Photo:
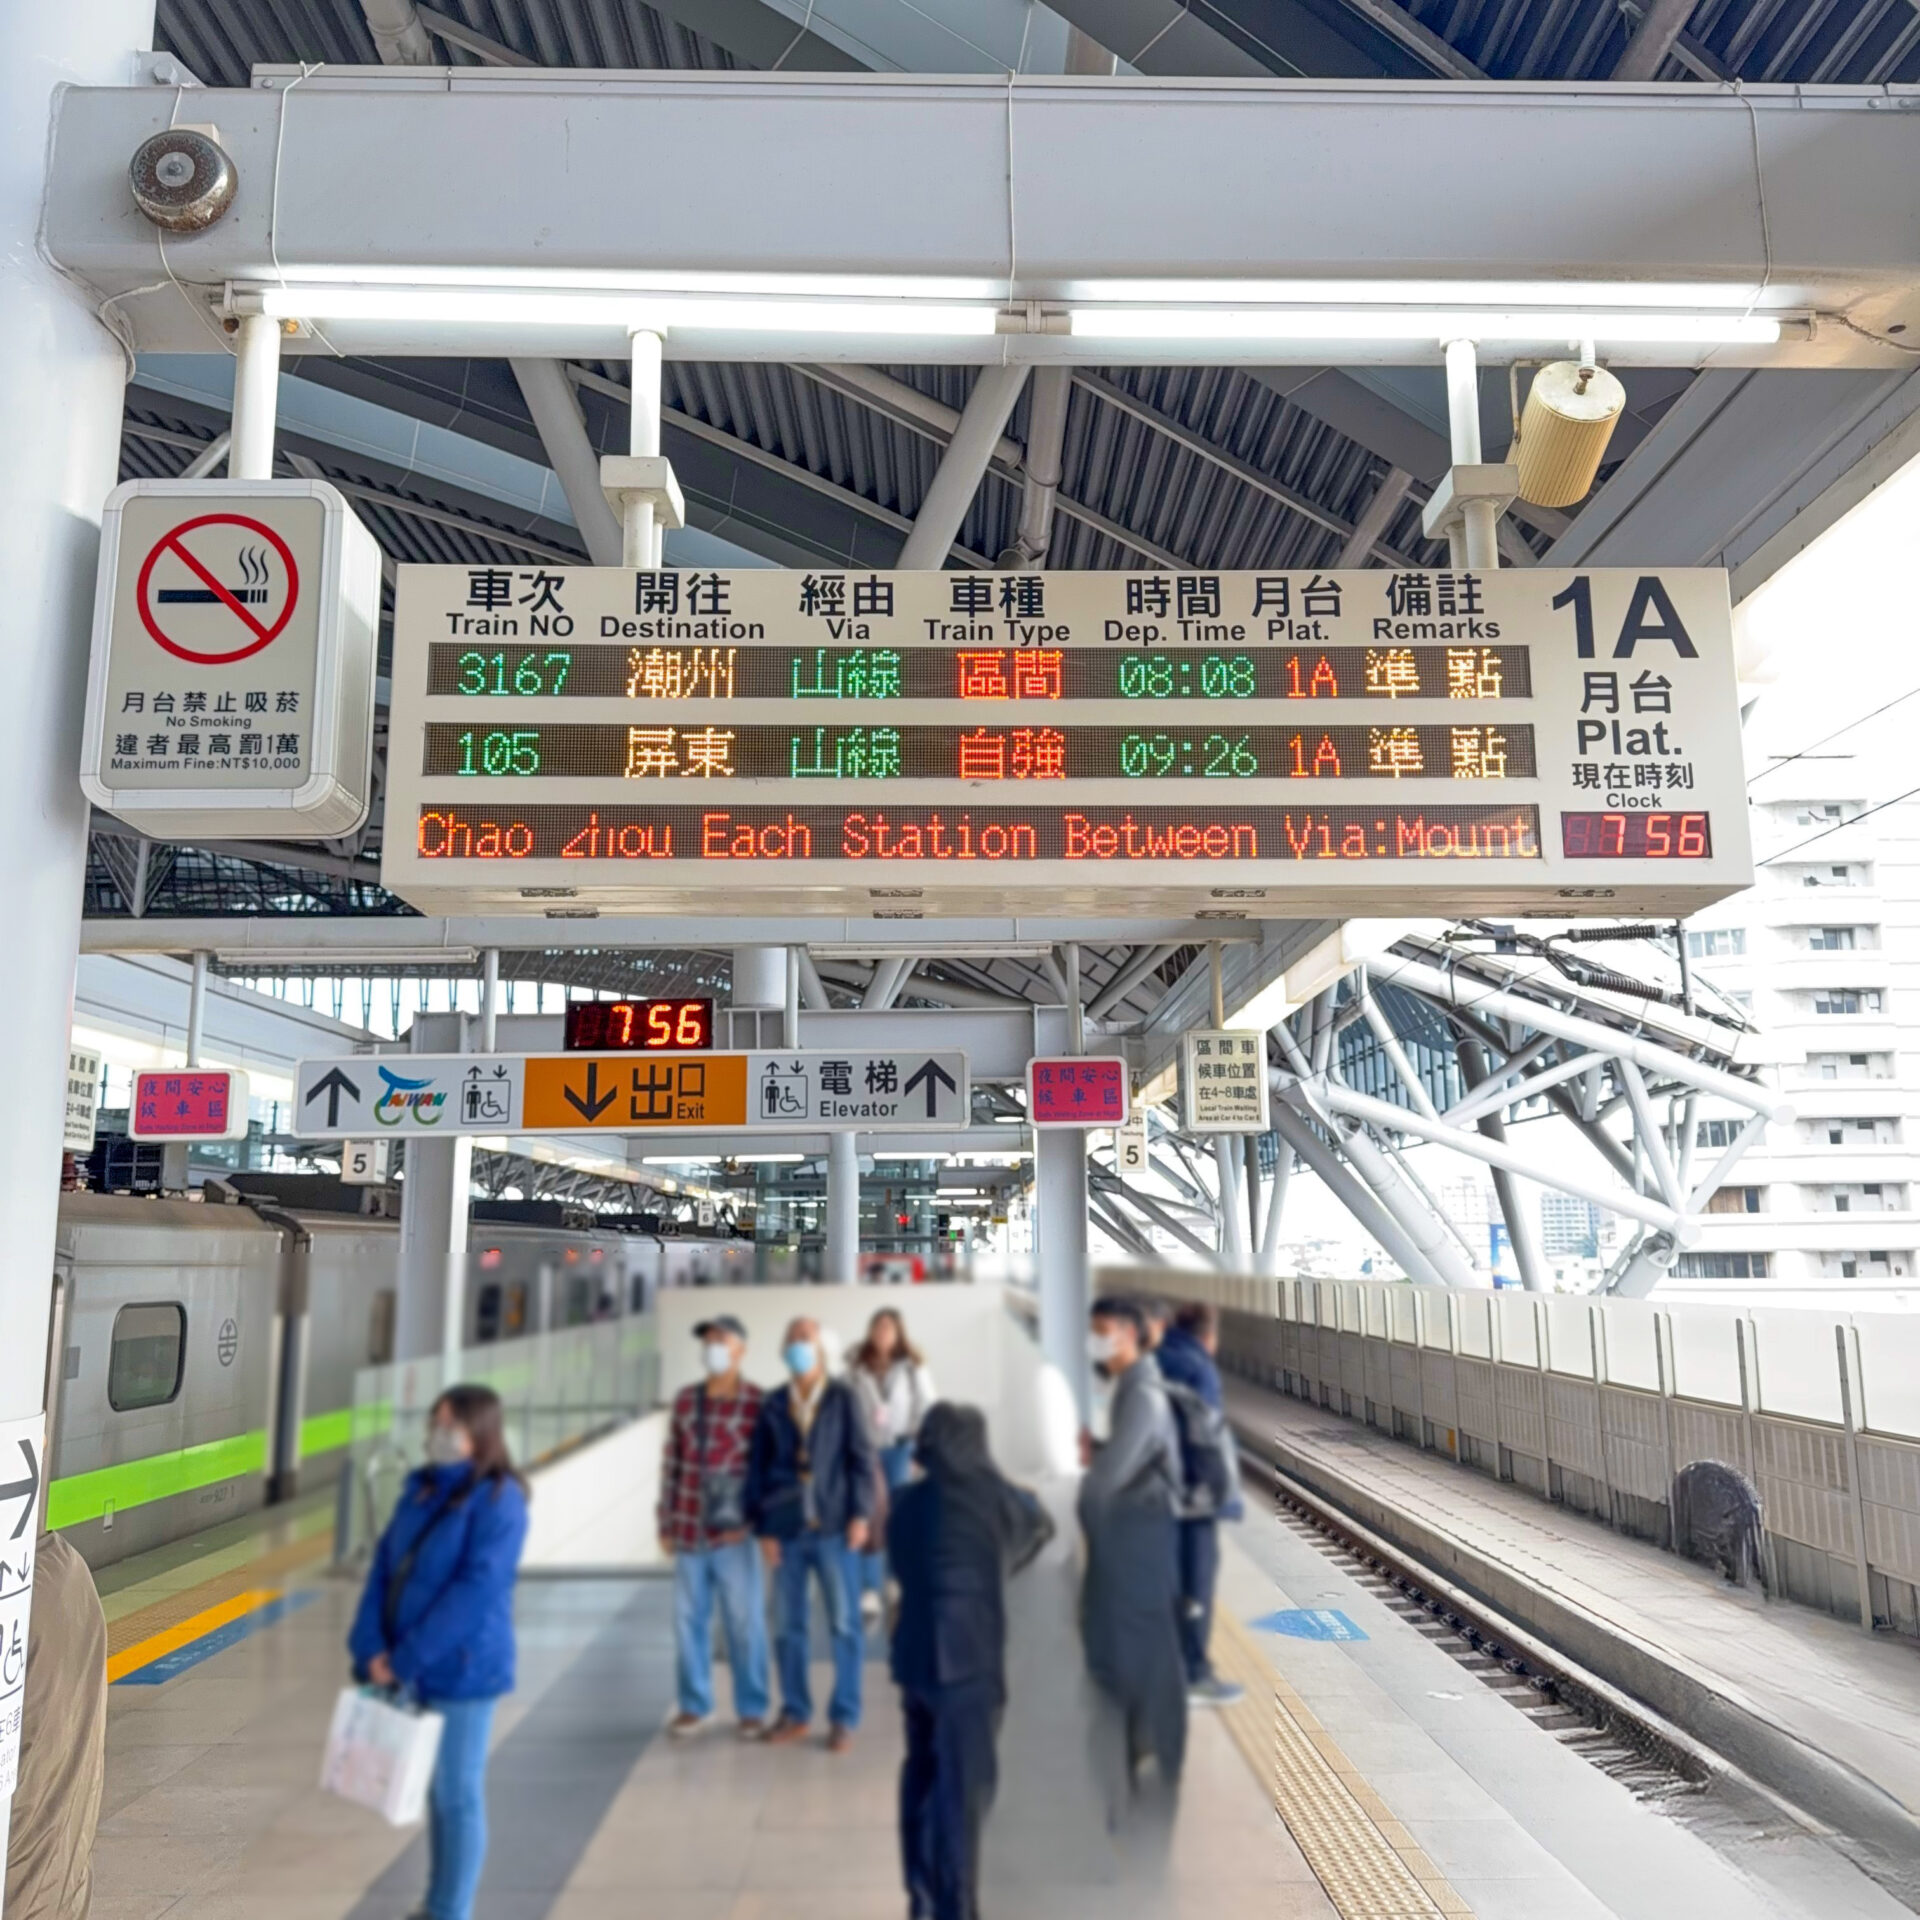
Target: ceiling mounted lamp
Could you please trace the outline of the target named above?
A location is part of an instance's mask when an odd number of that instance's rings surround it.
[[[1773,317],[1712,313],[1666,313],[1617,310],[1354,307],[1218,308],[1074,308],[1069,317],[1069,333],[1077,338],[1179,342],[1292,340],[1402,342],[1439,346],[1459,338],[1495,346],[1562,344],[1587,340],[1616,345],[1702,347],[1770,345],[1781,339],[1782,323]]]

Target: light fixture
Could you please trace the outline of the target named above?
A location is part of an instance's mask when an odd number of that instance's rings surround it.
[[[1351,340],[1444,342],[1463,338],[1489,344],[1592,340],[1607,344],[1668,344],[1693,347],[1773,344],[1781,338],[1778,319],[1725,314],[1493,309],[1285,307],[1264,309],[1184,307],[1180,308],[1074,308],[1069,317],[1069,331],[1074,337],[1168,341],[1241,340]]]
[[[745,332],[810,333],[832,335],[991,336],[997,329],[993,306],[889,300],[815,300],[691,297],[637,292],[459,286],[293,285],[263,288],[254,296],[263,315],[282,319],[342,322],[358,321],[442,325],[508,325]]]
[[[418,966],[474,967],[479,959],[478,949],[470,947],[395,946],[391,948],[342,946],[249,948],[216,950],[214,960],[221,967],[271,977],[292,968],[311,966],[356,967],[375,969]]]

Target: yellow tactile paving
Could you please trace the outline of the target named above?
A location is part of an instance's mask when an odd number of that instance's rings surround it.
[[[282,1579],[321,1562],[331,1550],[331,1536],[323,1533],[270,1549],[200,1581],[138,1607],[109,1622],[108,1636],[110,1661],[122,1653],[253,1590],[282,1584]]]
[[[1470,1920],[1473,1911],[1390,1811],[1299,1696],[1276,1671],[1248,1630],[1223,1610],[1218,1613],[1211,1651],[1216,1668],[1246,1687],[1246,1698],[1225,1712],[1229,1730],[1258,1777],[1271,1789],[1276,1809],[1342,1920]]]
[[[109,1684],[282,1597],[278,1588],[252,1588],[234,1595],[141,1640],[109,1653],[107,1675]]]

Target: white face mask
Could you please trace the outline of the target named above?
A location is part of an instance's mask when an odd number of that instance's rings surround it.
[[[1087,1343],[1089,1356],[1097,1364],[1107,1363],[1115,1357],[1119,1348],[1118,1337],[1112,1334],[1095,1331],[1089,1334]]]
[[[425,1450],[427,1460],[434,1465],[460,1464],[470,1457],[471,1442],[463,1431],[456,1426],[436,1424],[429,1429]]]
[[[714,1341],[704,1346],[703,1359],[707,1373],[712,1376],[723,1376],[732,1370],[734,1361],[731,1347],[726,1342]]]

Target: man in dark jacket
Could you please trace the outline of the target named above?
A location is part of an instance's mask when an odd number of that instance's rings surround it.
[[[1175,1509],[1183,1482],[1178,1434],[1165,1387],[1146,1342],[1146,1318],[1133,1300],[1113,1297],[1093,1304],[1089,1348],[1097,1371],[1112,1383],[1108,1439],[1095,1450],[1079,1492],[1078,1509],[1087,1547],[1081,1618],[1087,1663],[1105,1705],[1095,1732],[1095,1758],[1106,1783],[1110,1820],[1117,1826],[1131,1806],[1143,1758],[1157,1761],[1157,1796],[1168,1811],[1184,1760],[1187,1709],[1182,1651]]]
[[[925,1476],[900,1492],[887,1526],[887,1552],[901,1596],[892,1645],[892,1674],[902,1693],[908,1747],[899,1787],[902,1861],[914,1920],[975,1920],[981,1828],[996,1789],[996,1737],[1005,1700],[1005,1580],[1041,1551],[1054,1529],[1037,1500],[1000,1477],[989,1454],[985,1419],[975,1408],[937,1403],[926,1413],[914,1454]]]
[[[1244,1688],[1215,1674],[1208,1652],[1219,1567],[1219,1520],[1239,1519],[1245,1510],[1237,1491],[1217,1515],[1182,1516],[1179,1522],[1179,1562],[1182,1607],[1181,1626],[1190,1704],[1207,1707],[1229,1706],[1243,1696]],[[1184,1303],[1163,1325],[1153,1354],[1164,1380],[1189,1390],[1218,1414],[1225,1412],[1217,1361],[1217,1316],[1210,1304]]]
[[[744,1499],[746,1514],[774,1576],[777,1619],[775,1645],[782,1700],[782,1717],[766,1737],[770,1744],[788,1744],[805,1738],[813,1714],[809,1673],[809,1573],[818,1581],[826,1611],[834,1670],[827,1745],[836,1754],[847,1750],[860,1719],[863,1641],[858,1605],[858,1555],[866,1548],[877,1503],[878,1463],[875,1445],[850,1387],[828,1377],[818,1322],[803,1316],[788,1324],[783,1354],[790,1380],[764,1399],[752,1437]]]

